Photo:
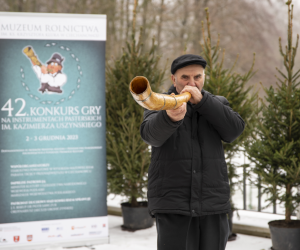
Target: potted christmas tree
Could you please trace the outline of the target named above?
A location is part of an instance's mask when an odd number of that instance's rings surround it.
[[[147,204],[145,200],[147,183],[147,177],[148,167],[150,163],[150,153],[148,145],[142,141],[139,131],[139,128],[143,118],[143,108],[136,104],[129,91],[129,84],[135,76],[146,76],[151,84],[152,91],[157,91],[162,82],[164,71],[158,69],[159,58],[156,54],[156,47],[153,40],[152,46],[148,52],[142,52],[141,38],[135,41],[135,12],[137,1],[135,1],[134,14],[131,40],[127,43],[127,47],[123,49],[123,55],[108,66],[106,74],[106,124],[107,132],[106,136],[108,169],[107,168],[108,193],[120,195],[127,198],[128,202],[121,204],[124,222],[123,229],[133,231],[139,229],[150,227],[153,225],[153,220],[148,213]],[[143,200],[138,203],[138,199]]]
[[[224,65],[225,51],[220,49],[220,36],[214,46],[212,41],[210,29],[210,24],[208,8],[206,8],[206,20],[207,36],[205,33],[204,23],[202,23],[202,28],[203,44],[201,44],[204,59],[208,62],[205,71],[206,76],[204,89],[215,95],[220,95],[226,97],[229,102],[232,109],[239,113],[244,120],[246,124],[244,132],[233,142],[229,144],[227,143],[223,143],[224,151],[228,168],[228,175],[230,190],[231,211],[229,214],[229,223],[231,232],[228,239],[230,241],[236,239],[236,235],[232,231],[232,222],[233,212],[237,210],[233,202],[232,197],[240,183],[238,180],[237,168],[242,166],[235,164],[232,160],[241,150],[244,146],[244,143],[253,131],[254,126],[257,121],[255,112],[256,108],[258,94],[253,91],[253,86],[246,86],[246,85],[254,74],[253,68],[254,66],[255,57],[254,56],[252,65],[249,71],[244,74],[235,73],[234,71],[237,60],[229,69],[228,65]],[[248,124],[252,124],[251,128]]]
[[[262,103],[261,109],[262,111],[259,116],[259,123],[256,128],[256,136],[249,143],[247,150],[252,161],[256,163],[253,171],[260,176],[263,193],[269,194],[269,205],[276,204],[276,200],[285,206],[285,220],[270,221],[269,225],[272,239],[273,249],[278,250],[293,250],[300,249],[300,220],[291,220],[292,215],[300,201],[300,196],[296,189],[300,186],[300,91],[299,87],[300,83],[300,70],[294,71],[296,54],[299,40],[299,34],[294,48],[293,45],[293,10],[292,1],[288,1],[288,29],[287,46],[283,50],[280,37],[279,42],[280,53],[282,57],[285,71],[282,71],[277,68],[278,73],[276,87],[264,88],[266,101]]]

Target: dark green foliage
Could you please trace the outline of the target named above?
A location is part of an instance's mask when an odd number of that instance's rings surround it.
[[[268,88],[264,88],[266,95],[266,101],[262,103],[262,112],[259,118],[259,123],[256,129],[256,137],[248,144],[248,152],[251,158],[256,164],[253,170],[257,175],[261,176],[263,192],[269,195],[269,205],[275,204],[276,200],[285,205],[285,217],[286,221],[290,221],[293,212],[300,202],[300,198],[296,188],[300,186],[300,91],[299,87],[300,81],[300,70],[293,74],[294,62],[298,46],[299,34],[297,37],[296,47],[292,47],[292,31],[293,7],[290,0],[288,3],[288,44],[283,52],[280,37],[279,42],[279,47],[286,73],[277,69],[280,77],[275,76],[278,80],[276,90],[272,87]]]
[[[222,52],[219,46],[220,41],[220,37],[218,37],[217,45],[212,45],[210,30],[209,14],[208,9],[206,9],[207,29],[207,37],[205,34],[204,24],[202,22],[202,32],[204,44],[202,44],[203,56],[207,62],[207,66],[205,70],[206,76],[204,88],[209,92],[215,95],[218,95],[226,97],[230,104],[230,106],[234,111],[239,113],[246,123],[245,131],[233,142],[229,144],[223,143],[228,170],[228,175],[230,184],[231,198],[234,194],[235,188],[240,182],[234,181],[238,176],[236,171],[237,167],[243,167],[235,164],[232,160],[236,153],[240,152],[241,148],[248,137],[249,137],[253,130],[248,124],[256,124],[255,108],[257,101],[257,93],[253,93],[253,87],[246,87],[246,84],[254,74],[253,70],[255,57],[253,63],[249,71],[244,75],[233,72],[238,58],[230,69],[224,67],[225,50]],[[231,199],[232,210],[235,210],[234,204]]]
[[[123,51],[122,57],[114,61],[111,66],[107,66],[106,78],[106,99],[107,149],[107,154],[108,168],[107,172],[108,180],[108,192],[121,195],[127,197],[132,206],[137,206],[137,198],[145,198],[145,188],[147,185],[147,175],[150,158],[149,146],[142,141],[139,131],[139,128],[143,118],[143,108],[137,104],[131,95],[129,89],[129,84],[135,76],[144,76],[150,80],[152,91],[157,91],[163,79],[164,71],[158,69],[158,63],[160,58],[155,54],[156,47],[153,41],[150,51],[143,53],[140,39],[136,42],[134,38],[134,31],[131,40]]]

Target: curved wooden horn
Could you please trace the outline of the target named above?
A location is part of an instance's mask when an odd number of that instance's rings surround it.
[[[31,49],[33,48],[29,46],[27,47],[23,50],[23,51],[26,56],[37,65],[41,67],[42,65],[42,64],[37,57],[33,49]]]
[[[191,94],[187,92],[179,95],[169,95],[156,93],[151,90],[150,84],[147,78],[142,76],[136,76],[130,83],[129,89],[133,97],[138,104],[143,107],[149,110],[168,110],[175,109],[181,106],[184,102],[188,102],[191,97]]]

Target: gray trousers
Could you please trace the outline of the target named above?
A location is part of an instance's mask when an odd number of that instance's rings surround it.
[[[157,249],[160,250],[224,250],[226,246],[227,240],[230,233],[227,214],[221,214],[209,215],[198,217],[192,217],[176,214],[155,214],[157,231]]]

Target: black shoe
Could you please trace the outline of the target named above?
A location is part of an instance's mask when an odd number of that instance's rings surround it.
[[[38,90],[41,91],[43,94],[49,85],[46,83],[42,83],[41,86],[42,87]]]
[[[232,233],[230,236],[229,234],[228,241],[232,241],[236,240],[237,236],[235,233]]]

